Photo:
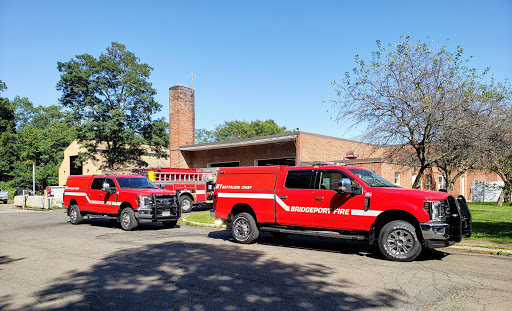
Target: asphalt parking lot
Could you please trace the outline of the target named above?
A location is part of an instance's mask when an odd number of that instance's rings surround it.
[[[376,247],[355,243],[306,237],[292,237],[277,241],[264,233],[255,245],[240,245],[231,241],[229,231],[182,225],[168,230],[158,223],[143,224],[137,231],[126,232],[102,219],[86,219],[82,225],[71,225],[63,210],[45,211],[16,210],[0,204],[0,310],[373,310],[512,310],[512,257],[494,256],[461,252],[444,249],[423,253],[416,261],[409,263],[398,263],[385,260]]]

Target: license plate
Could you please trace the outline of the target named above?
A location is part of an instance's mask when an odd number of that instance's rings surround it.
[[[163,211],[162,214],[163,217],[170,216],[171,216],[170,211]]]

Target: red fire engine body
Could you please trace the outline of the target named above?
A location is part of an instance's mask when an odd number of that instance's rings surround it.
[[[442,192],[400,188],[369,170],[357,167],[330,165],[318,165],[314,166],[290,167],[281,166],[220,168],[215,189],[212,216],[224,220],[232,233],[234,240],[240,243],[251,243],[257,239],[260,231],[266,231],[280,237],[290,234],[296,234],[365,241],[372,243],[377,242],[382,253],[390,260],[403,261],[410,261],[417,257],[423,247],[430,248],[449,246],[471,235],[471,216],[463,195],[456,198],[449,194]]]
[[[213,193],[217,170],[216,168],[210,168],[204,169],[200,168],[194,169],[162,168],[154,168],[142,171],[142,175],[146,176],[157,185],[172,191],[180,190],[180,205],[182,212],[187,213],[191,211],[194,205],[212,205],[213,201]]]

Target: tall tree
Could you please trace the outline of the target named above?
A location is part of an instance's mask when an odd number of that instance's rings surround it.
[[[442,143],[450,131],[460,133],[465,122],[461,122],[459,112],[469,110],[478,115],[487,111],[492,111],[496,101],[483,83],[487,70],[481,73],[467,66],[469,60],[463,58],[463,50],[460,46],[452,52],[444,45],[435,44],[432,40],[413,42],[407,37],[393,45],[382,46],[377,40],[377,50],[368,62],[356,55],[356,66],[351,74],[347,72],[343,83],[332,82],[337,88],[338,99],[334,101],[333,107],[337,113],[336,117],[338,121],[345,119],[366,125],[365,139],[375,144],[395,146],[389,155],[400,159],[404,162],[419,168],[413,187],[419,189],[425,170],[435,164],[450,161],[453,150],[440,148],[436,143]],[[461,159],[454,159],[450,166]]]
[[[259,120],[251,121],[252,122],[233,120],[235,121],[226,121],[222,124],[216,127],[212,132],[205,129],[198,129],[196,132],[196,143],[204,143],[229,140],[233,140],[239,138],[246,138],[278,134],[286,132],[290,132],[285,127],[281,127],[276,124],[274,120],[271,119],[263,121]]]
[[[509,106],[498,112],[496,116],[492,118],[492,122],[487,123],[485,133],[482,156],[485,160],[482,164],[485,168],[489,169],[499,175],[504,182],[504,186],[502,192],[498,201],[498,205],[502,205],[503,202],[511,202],[512,186],[512,104],[510,103],[512,91],[507,94]]]
[[[19,187],[30,187],[32,184],[32,164],[36,165],[36,185],[37,189],[43,189],[49,186],[58,184],[58,170],[63,158],[63,151],[76,138],[76,130],[73,124],[66,121],[66,115],[61,111],[61,107],[55,105],[46,107],[40,106],[35,107],[27,98],[16,97],[13,101],[16,107],[16,112],[17,128],[14,138],[16,146],[13,157],[14,161],[12,169],[10,173],[10,183]]]
[[[15,106],[8,98],[0,97],[0,182],[7,181],[10,179],[10,172],[12,172],[12,167],[15,157],[15,131],[16,125],[15,110]],[[7,89],[6,84],[0,80],[0,94]]]
[[[113,169],[119,168],[126,164],[148,165],[140,157],[146,152],[142,146],[145,142],[152,140],[154,122],[151,118],[152,114],[160,110],[161,106],[153,99],[156,93],[148,79],[153,68],[144,63],[140,63],[139,59],[122,44],[114,42],[97,58],[87,54],[79,55],[67,62],[58,62],[58,69],[61,74],[61,78],[57,85],[57,89],[63,92],[60,102],[65,108],[70,108],[75,122],[79,125],[77,136],[80,143],[87,151],[84,157],[95,159],[100,150],[106,161],[106,168]]]

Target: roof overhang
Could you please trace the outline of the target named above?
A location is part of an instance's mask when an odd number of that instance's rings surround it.
[[[253,145],[260,145],[265,144],[280,143],[289,141],[293,141],[297,138],[298,134],[295,133],[293,134],[270,136],[263,136],[260,138],[257,137],[253,138],[240,139],[220,142],[205,144],[199,144],[179,147],[180,151],[197,151],[206,150],[221,149],[237,147],[241,147]]]

